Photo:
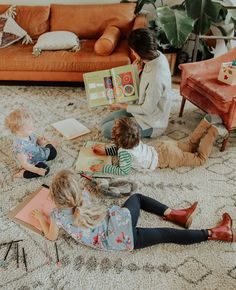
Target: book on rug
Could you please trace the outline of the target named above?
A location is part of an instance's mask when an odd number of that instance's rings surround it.
[[[137,66],[132,64],[109,69],[111,70],[105,70],[86,73],[83,75],[88,103],[89,108],[107,105],[114,103],[122,103],[127,102],[134,101],[138,99],[139,75]]]
[[[49,193],[49,189],[46,185],[42,185],[39,189],[32,193],[19,204],[12,210],[9,212],[7,216],[12,219],[17,223],[18,223],[39,234],[43,235],[43,234],[39,221],[32,216],[31,214],[32,210],[37,209],[41,210],[45,215],[45,217],[49,217],[50,215],[50,210],[55,207],[56,207],[54,203],[51,199]]]
[[[106,156],[108,155],[103,156],[97,155],[93,152],[92,148],[95,144],[99,144],[106,145],[104,144],[106,143],[89,141],[80,149],[78,157],[75,163],[75,168],[76,172],[83,172],[87,174],[91,175],[95,177],[102,177],[111,176],[107,174],[100,172],[92,172],[90,168],[92,165],[99,164],[107,165],[108,164],[112,164],[112,160],[111,156]]]
[[[68,140],[73,139],[91,132],[90,130],[77,120],[73,118],[69,118],[52,124],[52,126]]]

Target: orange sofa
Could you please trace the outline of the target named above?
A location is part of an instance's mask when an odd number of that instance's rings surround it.
[[[134,13],[135,3],[120,3],[118,4],[65,5],[53,4],[50,6],[17,6],[16,22],[29,34],[34,41],[33,45],[23,45],[19,42],[5,48],[0,49],[0,80],[41,81],[59,81],[78,82],[83,81],[83,74],[87,72],[106,69],[131,63],[131,55],[128,47],[126,38],[129,31],[136,28],[144,27],[146,24],[146,18],[142,15],[136,16]],[[33,47],[38,37],[42,34],[49,31],[61,31],[61,30],[74,32],[78,36],[81,41],[81,48],[78,52],[62,51],[43,51],[40,56],[36,56],[32,55]],[[119,28],[121,35],[116,47],[112,53],[106,56],[98,55],[94,50],[95,43],[102,35],[106,27],[111,25]],[[10,5],[0,5],[0,14],[7,10]]]

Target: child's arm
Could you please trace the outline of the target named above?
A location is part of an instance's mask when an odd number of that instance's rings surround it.
[[[93,152],[98,155],[102,155],[117,156],[118,152],[118,150],[116,146],[115,145],[107,146],[107,147],[101,144],[97,144],[92,147]]]
[[[32,211],[32,216],[38,220],[41,226],[42,230],[44,234],[47,239],[52,240],[52,241],[57,239],[59,233],[59,229],[55,222],[50,218],[50,223],[49,225],[44,215],[40,210],[36,209]]]
[[[26,170],[37,174],[43,176],[45,175],[46,171],[46,169],[40,168],[37,167],[29,163],[28,163],[26,155],[22,153],[18,153],[17,156],[17,158],[22,167]]]
[[[124,176],[129,174],[131,170],[132,160],[130,153],[129,153],[126,151],[122,151],[118,153],[119,161],[119,166],[111,165],[107,165],[103,166],[99,164],[94,165],[89,168],[93,171],[102,171],[103,173],[107,173],[117,175]]]

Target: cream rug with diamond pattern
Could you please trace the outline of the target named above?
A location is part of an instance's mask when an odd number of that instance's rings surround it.
[[[40,290],[59,289],[68,290],[77,289],[82,290],[99,289],[170,290],[212,289],[229,290],[236,290],[236,245],[217,242],[208,242],[196,245],[184,246],[171,244],[161,245],[131,253],[125,252],[100,252],[78,244],[65,234],[61,234],[58,243],[59,253],[62,259],[62,267],[58,268],[55,264],[54,243],[47,242],[51,254],[54,260],[53,265],[48,265],[44,250],[44,242],[43,238],[7,219],[6,215],[10,209],[18,204],[23,198],[36,189],[43,183],[49,184],[54,173],[63,168],[72,168],[79,149],[86,140],[103,140],[98,129],[100,120],[109,112],[105,109],[87,110],[85,94],[83,88],[51,87],[0,86],[0,124],[1,128],[0,149],[0,243],[20,238],[24,240],[21,244],[26,250],[29,272],[25,272],[22,260],[17,270],[14,247],[9,254],[9,265],[7,269],[0,269],[0,289],[13,290]],[[206,165],[196,168],[181,168],[174,170],[169,169],[150,172],[144,174],[133,172],[129,178],[136,181],[138,185],[138,191],[158,199],[172,207],[186,207],[195,200],[199,200],[199,208],[192,225],[194,229],[213,226],[217,223],[221,214],[226,211],[230,213],[236,225],[236,170],[236,138],[232,136],[225,152],[221,153],[216,142],[211,157]],[[4,119],[7,114],[22,105],[32,112],[38,132],[49,138],[60,142],[57,159],[50,164],[51,170],[49,176],[32,181],[22,180],[13,180],[12,175],[16,169],[16,164],[12,157],[11,138],[9,133],[4,127]],[[177,118],[181,99],[177,91],[173,91],[173,106],[171,118],[166,135],[177,140],[185,139],[196,126],[204,114],[191,105],[187,105],[183,118]],[[72,141],[65,141],[49,124],[68,117],[75,117],[91,129],[91,134],[76,139]],[[142,213],[140,220],[140,225],[149,227],[173,225],[147,213]],[[0,247],[0,259],[4,258],[6,247]],[[113,201],[102,200],[107,205]],[[122,203],[122,199],[113,202]]]

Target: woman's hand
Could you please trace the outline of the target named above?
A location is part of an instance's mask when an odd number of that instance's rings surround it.
[[[101,172],[103,167],[103,164],[94,164],[96,165],[92,165],[90,168],[91,171],[96,172]]]
[[[95,144],[92,148],[93,152],[98,155],[106,155],[105,148],[105,146],[101,144]]]
[[[116,104],[111,104],[109,107],[110,111],[118,110],[123,109],[125,109],[126,110],[128,106],[128,104],[122,103],[114,103]]]
[[[45,217],[42,211],[38,209],[36,209],[31,212],[31,216],[40,221],[41,220],[45,220]]]

